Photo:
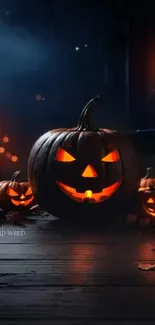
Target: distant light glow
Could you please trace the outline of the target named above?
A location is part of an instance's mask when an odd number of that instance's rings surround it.
[[[12,154],[10,152],[6,152],[6,156],[7,158],[11,158]]]
[[[5,149],[4,147],[0,147],[0,154],[4,153]]]
[[[3,142],[6,143],[10,142],[9,141],[9,138],[6,136],[3,137]]]
[[[18,160],[18,157],[16,156],[12,156],[11,159],[14,163],[15,162]]]
[[[39,94],[36,95],[36,100],[42,101],[40,100],[44,100],[46,99]]]
[[[75,48],[75,51],[79,51],[80,49],[77,45]]]
[[[41,100],[42,98],[40,94],[37,94],[36,96],[36,100]]]
[[[89,46],[86,44],[83,46],[86,48]]]

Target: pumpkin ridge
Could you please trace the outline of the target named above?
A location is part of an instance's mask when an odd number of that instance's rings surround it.
[[[40,151],[41,151],[43,147],[46,143],[47,141],[48,143],[49,139],[50,136],[50,138],[53,137],[54,134],[55,134],[57,133],[53,133],[51,135],[51,131],[48,132],[42,136],[43,138],[46,134],[47,137],[41,144],[39,147],[38,151],[35,153],[35,156],[32,162],[31,161],[32,165],[31,176],[29,172],[31,170],[28,170],[28,180],[33,176],[34,172],[33,170],[37,159]],[[37,147],[40,137],[36,143],[35,142],[36,147]],[[28,163],[29,165],[29,161],[28,159]],[[31,156],[31,151],[30,154]],[[32,185],[33,187],[33,182]],[[49,136],[48,138],[48,134]]]
[[[44,171],[47,167],[47,170],[50,163],[49,160],[50,153],[52,149],[52,152],[54,148],[53,148],[56,143],[57,142],[59,137],[63,138],[62,135],[63,133],[63,137],[66,132],[66,137],[68,133],[67,131],[62,133],[60,132],[53,133],[43,144],[38,152],[37,151],[36,157],[34,161],[32,169],[33,169],[32,174],[33,176],[34,174],[36,175],[35,167],[36,165],[40,167],[37,168],[37,175],[40,175],[40,180],[38,184],[37,183],[37,188],[40,188],[40,183],[42,187],[44,183],[48,184],[48,180],[44,175]],[[40,158],[40,154],[44,149],[44,145],[46,148],[46,158],[41,162]],[[34,189],[36,188],[36,184],[34,183],[33,182]],[[47,146],[49,146],[48,148],[47,150]],[[62,139],[61,139],[62,141],[64,140]],[[42,170],[42,172],[39,171]],[[39,163],[40,160],[40,165]]]
[[[147,170],[147,172],[145,176],[141,179],[139,191],[143,191],[145,189],[150,188],[150,186],[154,186],[155,188],[155,180],[153,167],[148,167]]]

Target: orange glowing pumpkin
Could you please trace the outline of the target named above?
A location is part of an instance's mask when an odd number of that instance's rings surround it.
[[[151,187],[155,187],[155,180],[153,167],[149,167],[148,166],[146,175],[142,178],[140,183],[139,192],[142,192],[146,190],[150,189],[150,185]]]
[[[128,138],[113,130],[95,128],[92,124],[91,117],[92,109],[98,102],[101,97],[97,96],[88,103],[84,108],[81,114],[79,125],[77,127],[69,129],[58,129],[50,131],[40,137],[33,147],[30,154],[28,164],[28,178],[39,205],[49,212],[61,217],[64,213],[73,217],[76,212],[80,216],[85,212],[95,211],[104,211],[107,201],[125,197],[134,190],[138,189],[139,171],[135,152],[131,143]]]
[[[135,207],[135,214],[133,215],[128,215],[127,219],[128,223],[132,224],[136,222],[139,226],[147,227],[153,224],[155,224],[155,181],[153,167],[149,167],[148,166],[146,175],[141,179],[140,186],[138,190],[136,202]]]
[[[154,218],[155,220],[155,187],[152,187],[150,186],[149,190],[145,190],[142,194],[141,201],[142,199],[142,204],[144,211],[144,213],[148,215],[151,219]]]
[[[27,208],[31,207],[33,202],[34,202],[34,198],[30,184],[27,182],[19,182],[17,181],[17,177],[20,173],[20,171],[16,171],[13,175],[10,181],[6,180],[0,182],[0,207],[5,210],[5,209],[9,210],[10,209],[15,209],[15,210],[23,208]]]
[[[147,175],[142,178],[140,183],[139,192],[140,202],[142,206],[144,212],[143,213],[151,218],[155,218],[155,180],[153,167],[149,167],[148,169],[147,167]]]

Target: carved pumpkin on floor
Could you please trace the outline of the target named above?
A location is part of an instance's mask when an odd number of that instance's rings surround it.
[[[135,206],[135,214],[128,215],[127,220],[128,224],[132,224],[136,223],[141,226],[146,227],[150,225],[151,224],[155,224],[155,181],[154,172],[152,167],[148,167],[147,170],[146,176],[144,176],[141,180],[139,190],[138,188],[137,201],[136,199],[137,204]]]
[[[142,203],[144,210],[148,216],[149,215],[151,218],[155,218],[155,187],[154,187],[150,185],[150,188],[147,190],[143,191],[142,202]]]
[[[81,113],[79,125],[76,127],[68,129],[56,129],[48,132],[41,136],[34,145],[29,156],[28,167],[28,178],[39,205],[49,212],[57,216],[61,216],[65,212],[73,217],[73,213],[83,213],[85,207],[94,211],[105,207],[105,203],[117,195],[124,196],[137,189],[140,178],[136,155],[132,145],[128,138],[112,130],[95,128],[92,123],[91,118],[92,110],[101,98],[97,96],[86,105]]]
[[[6,180],[0,182],[0,207],[5,210],[6,209],[16,210],[25,208],[27,209],[31,207],[33,202],[34,202],[34,197],[32,193],[32,189],[29,183],[27,182],[18,182],[17,179],[20,173],[20,171],[16,171],[13,175],[10,181]]]
[[[141,208],[141,213],[142,217],[147,218],[149,218],[151,222],[154,221],[155,221],[155,182],[154,171],[152,167],[148,167],[150,168],[147,168],[147,172],[146,176],[141,179],[139,190],[139,204]]]

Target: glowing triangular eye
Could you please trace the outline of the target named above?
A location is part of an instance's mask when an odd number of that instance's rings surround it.
[[[18,196],[18,193],[15,192],[17,191],[15,191],[10,187],[8,187],[7,192],[9,196]]]
[[[58,148],[55,159],[57,161],[66,162],[70,162],[75,160],[75,158],[70,154],[62,148]]]
[[[101,161],[108,162],[116,162],[120,160],[120,157],[118,152],[116,148],[115,150],[114,150],[110,153],[101,159]]]
[[[32,194],[32,190],[31,187],[29,187],[26,192],[25,195],[31,195]]]
[[[147,201],[147,203],[154,203],[154,202],[153,198],[150,197]]]

